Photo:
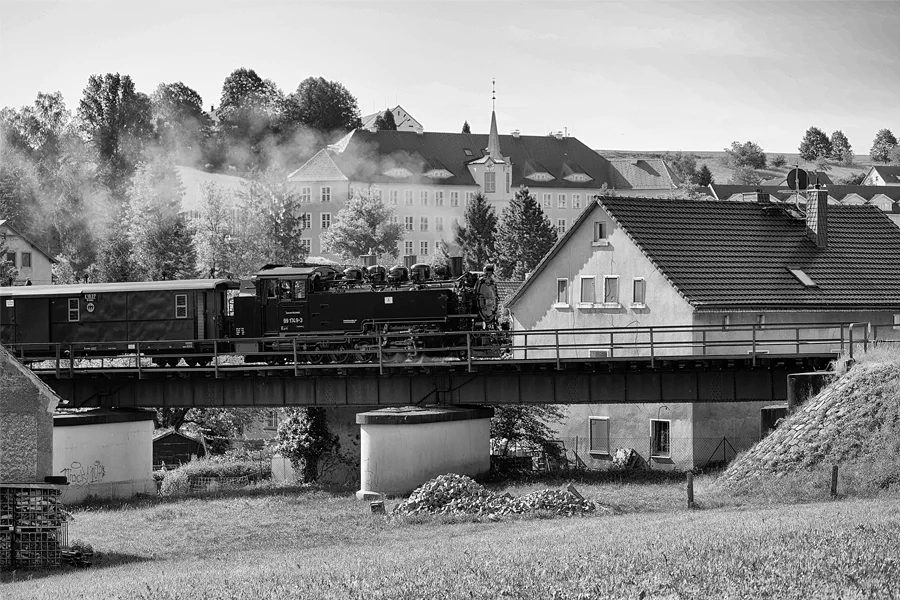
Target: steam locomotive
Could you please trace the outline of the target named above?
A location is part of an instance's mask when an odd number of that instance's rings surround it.
[[[156,282],[0,287],[0,342],[28,361],[53,356],[105,356],[134,353],[149,356],[155,365],[174,367],[183,359],[188,366],[208,366],[213,355],[227,353],[242,355],[244,363],[336,363],[398,361],[427,356],[498,356],[502,352],[504,324],[499,323],[497,288],[490,265],[482,272],[461,272],[461,261],[454,259],[450,274],[432,272],[430,265],[350,267],[342,270],[324,265],[267,265],[248,280],[206,279]]]

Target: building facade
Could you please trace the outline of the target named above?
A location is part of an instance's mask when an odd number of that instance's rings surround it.
[[[18,271],[17,277],[9,284],[16,285],[23,285],[30,281],[33,285],[48,285],[52,283],[52,264],[56,261],[26,236],[14,228],[8,221],[0,219],[0,246],[6,246],[6,254],[0,258],[13,265]],[[0,282],[4,286],[8,282]]]

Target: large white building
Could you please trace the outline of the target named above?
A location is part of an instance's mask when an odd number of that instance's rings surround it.
[[[499,214],[520,187],[527,185],[562,235],[587,206],[589,198],[605,187],[622,195],[653,195],[670,193],[678,184],[662,160],[657,164],[641,160],[610,162],[577,139],[560,133],[543,136],[522,135],[518,132],[499,136],[496,115],[492,114],[490,134],[436,133],[422,131],[382,131],[354,130],[337,142],[322,149],[288,177],[302,200],[307,226],[303,238],[311,255],[324,256],[318,239],[356,189],[368,189],[394,209],[394,219],[405,227],[405,236],[398,251],[400,255],[417,255],[420,260],[429,260],[438,242],[442,240],[452,246],[454,241],[453,223],[463,221],[466,203],[480,192],[495,206]]]

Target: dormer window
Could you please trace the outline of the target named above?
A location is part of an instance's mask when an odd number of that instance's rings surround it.
[[[798,268],[788,268],[789,272],[801,283],[807,288],[812,287],[819,287],[802,269]]]
[[[397,179],[408,178],[412,176],[412,173],[408,169],[401,167],[396,167],[387,170],[384,173],[385,176]]]
[[[542,182],[549,181],[555,179],[552,175],[546,172],[537,172],[526,176],[526,179]]]
[[[446,179],[454,176],[452,173],[445,169],[433,169],[425,173],[425,176],[432,179]]]
[[[564,179],[571,182],[587,182],[592,180],[592,178],[586,174],[580,173],[574,173],[565,177]]]

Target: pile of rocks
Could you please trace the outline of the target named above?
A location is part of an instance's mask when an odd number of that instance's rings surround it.
[[[583,499],[576,493],[559,490],[541,490],[519,497],[513,497],[510,493],[498,494],[489,491],[468,477],[455,474],[446,474],[430,480],[415,490],[410,497],[393,508],[393,513],[401,515],[436,514],[465,514],[495,516],[525,513],[540,510],[570,516],[577,513],[592,512],[597,508],[593,502]]]

